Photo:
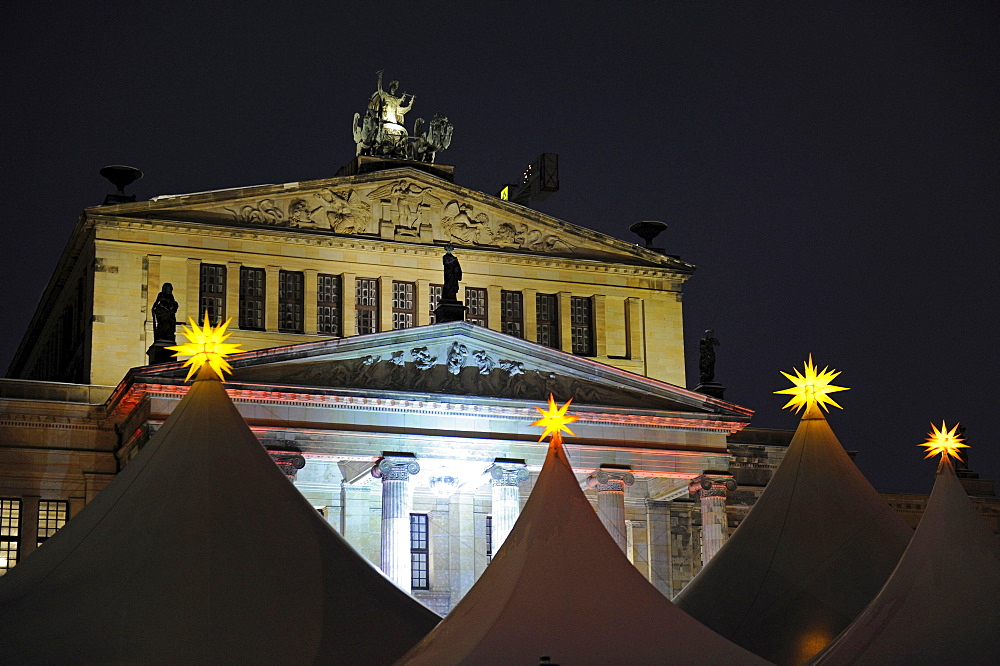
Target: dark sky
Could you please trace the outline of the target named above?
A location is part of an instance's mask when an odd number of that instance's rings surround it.
[[[728,387],[726,399],[757,410],[755,426],[792,428],[798,421],[771,392],[789,385],[777,371],[800,367],[807,356],[843,371],[832,427],[878,489],[929,491],[935,466],[917,450],[932,421],[961,421],[968,429],[973,468],[989,479],[1000,477],[1000,411],[997,400],[997,247],[1000,52],[995,4],[987,2],[828,3],[692,2],[634,3],[493,3],[377,2],[203,3],[105,3],[69,11],[64,3],[18,3],[5,7],[2,83],[3,314],[0,366],[8,364],[78,214],[112,189],[97,173],[106,163],[134,164],[147,175],[131,189],[141,197],[330,177],[354,155],[350,123],[374,89],[377,68],[418,97],[410,119],[445,112],[455,125],[453,145],[438,161],[456,165],[456,183],[492,193],[543,151],[560,155],[561,190],[537,207],[550,215],[636,243],[628,225],[647,218],[670,225],[657,243],[699,267],[684,293],[690,383],[697,383],[697,340],[708,327],[721,339],[716,378]]]

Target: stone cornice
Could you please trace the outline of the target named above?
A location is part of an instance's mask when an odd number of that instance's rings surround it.
[[[439,258],[443,250],[442,246],[381,239],[373,236],[355,236],[324,234],[287,228],[274,228],[217,223],[213,224],[153,218],[147,219],[116,217],[98,213],[89,218],[96,229],[126,229],[159,231],[201,237],[235,239],[246,241],[281,242],[285,244]],[[468,259],[514,266],[524,266],[605,273],[674,281],[677,290],[693,273],[674,266],[621,263],[614,260],[554,255],[528,254],[521,251],[468,247],[459,250]],[[232,254],[227,250],[190,246],[185,251],[189,254]],[[98,233],[97,242],[118,242],[117,238],[101,238]]]

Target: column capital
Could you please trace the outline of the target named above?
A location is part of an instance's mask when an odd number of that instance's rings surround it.
[[[737,487],[735,480],[730,476],[725,476],[710,474],[702,474],[692,479],[687,489],[691,495],[705,497],[725,497],[727,492],[735,491]]]
[[[586,484],[588,488],[593,488],[600,492],[624,492],[625,486],[630,486],[634,484],[634,475],[626,469],[618,469],[600,468],[587,477]]]
[[[304,457],[300,453],[287,451],[272,451],[267,451],[269,455],[278,467],[285,475],[289,480],[294,481],[299,470],[305,467],[306,461]]]
[[[491,486],[518,486],[520,482],[528,480],[530,476],[525,461],[505,459],[496,459],[488,470],[491,478]]]
[[[381,456],[373,465],[371,473],[373,477],[385,480],[393,480],[408,481],[410,476],[420,473],[420,466],[412,454],[406,455],[392,455],[390,454]]]

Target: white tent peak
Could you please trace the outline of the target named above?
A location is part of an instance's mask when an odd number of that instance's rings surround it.
[[[398,662],[406,664],[487,664],[538,663],[540,657],[549,656],[554,664],[629,663],[688,664],[709,657],[721,663],[757,664],[766,662],[715,634],[678,609],[646,580],[617,547],[581,489],[562,445],[550,443],[545,463],[526,504],[513,529],[482,576],[438,627]]]
[[[341,538],[279,470],[243,420],[217,376],[204,368],[169,418],[123,471],[83,510],[34,553],[0,579],[0,651],[9,663],[284,663],[340,662],[390,663],[435,626],[440,618],[393,584]]]
[[[866,480],[841,445],[820,408],[811,404],[803,415],[783,460],[750,513],[719,551],[675,600],[678,606],[728,639],[776,663],[799,664],[813,656],[841,632],[876,594],[893,569],[913,533]]]
[[[945,455],[937,467],[935,484],[916,532],[894,572],[876,597],[849,627],[814,662],[818,664],[858,663],[863,664],[939,664],[948,663],[977,664],[994,663],[1000,650],[1000,603],[1000,543],[976,510],[957,477],[950,459]]]

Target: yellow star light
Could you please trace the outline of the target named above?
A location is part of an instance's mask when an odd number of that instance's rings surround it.
[[[190,329],[187,325],[182,326],[182,334],[188,339],[188,343],[166,348],[175,352],[175,356],[191,356],[182,367],[190,367],[185,382],[203,366],[207,363],[219,378],[223,378],[223,372],[232,374],[232,369],[225,356],[243,351],[238,344],[224,343],[232,333],[225,333],[231,318],[217,327],[212,327],[206,311],[203,327],[199,327],[193,319],[189,319]]]
[[[809,359],[805,365],[805,375],[801,374],[796,368],[794,376],[782,371],[783,375],[796,386],[773,392],[777,394],[788,394],[793,396],[782,408],[791,408],[797,413],[804,407],[808,408],[814,405],[818,405],[829,412],[827,405],[832,405],[842,409],[838,403],[828,396],[831,393],[850,389],[846,387],[834,386],[830,384],[841,372],[833,371],[826,367],[820,372],[814,364],[810,353]]]
[[[567,426],[567,424],[578,421],[578,417],[574,416],[567,416],[566,412],[573,399],[571,399],[561,407],[557,407],[552,394],[549,395],[549,406],[548,411],[536,406],[536,408],[543,416],[531,424],[531,426],[540,426],[545,428],[538,442],[544,441],[545,438],[551,434],[554,442],[561,442],[562,437],[560,432],[564,431],[571,435],[576,436]]]
[[[940,431],[931,423],[932,432],[928,433],[928,438],[926,442],[919,445],[927,448],[927,453],[925,459],[940,454],[944,460],[948,456],[960,459],[958,450],[962,448],[968,448],[963,439],[956,434],[958,429],[958,423],[949,431],[943,420]]]

